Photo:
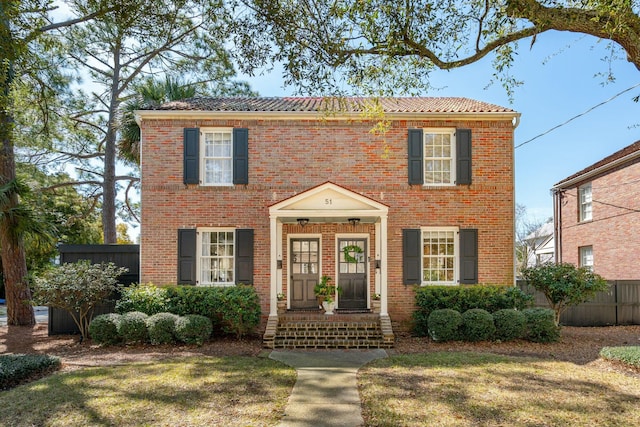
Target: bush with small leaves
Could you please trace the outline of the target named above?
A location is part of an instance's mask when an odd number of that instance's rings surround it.
[[[524,336],[526,331],[526,319],[524,314],[520,311],[512,309],[502,309],[504,310],[499,310],[493,313],[494,324],[496,329],[494,338],[501,341],[509,341],[525,337]]]
[[[523,313],[526,319],[526,337],[529,341],[545,343],[546,342],[554,342],[558,340],[560,336],[560,327],[555,324],[555,313],[552,309],[536,307],[524,310]]]
[[[41,354],[4,354],[0,356],[0,390],[5,390],[18,385],[28,379],[32,380],[36,378],[42,377],[60,368],[62,363],[58,357]]]
[[[179,316],[171,313],[164,312],[155,314],[149,317],[146,322],[150,342],[155,345],[164,344],[169,344],[175,342],[175,324]]]
[[[495,332],[493,317],[488,311],[481,309],[472,309],[465,311],[462,315],[462,326],[461,328],[462,338],[467,341],[484,341],[491,340]]]
[[[175,323],[175,329],[176,337],[181,341],[188,344],[194,344],[201,345],[210,338],[212,331],[212,323],[209,318],[201,315],[187,315],[178,318]]]
[[[146,323],[148,317],[145,313],[139,312],[129,312],[129,313],[122,314],[118,331],[124,343],[137,343],[146,342],[148,339],[148,333]]]
[[[89,326],[89,333],[92,340],[98,344],[107,345],[111,345],[119,343],[121,339],[118,331],[121,319],[121,315],[114,313],[105,314],[99,315],[93,318]]]
[[[462,324],[462,316],[458,311],[451,309],[441,309],[432,311],[428,318],[428,332],[431,339],[435,341],[451,341],[460,339],[460,328]]]
[[[150,283],[145,284],[135,284],[121,289],[121,297],[116,303],[115,309],[117,313],[123,314],[129,312],[137,311],[152,315],[162,312],[168,311],[168,300],[166,288],[158,287]]]

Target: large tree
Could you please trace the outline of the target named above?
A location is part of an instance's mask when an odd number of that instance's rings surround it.
[[[428,88],[429,74],[434,68],[449,69],[465,66],[492,54],[497,76],[508,89],[518,82],[505,70],[512,64],[517,42],[525,39],[533,45],[537,35],[554,30],[587,34],[610,42],[613,49],[623,50],[628,60],[640,70],[640,2],[636,0],[390,0],[310,0],[300,1],[278,0],[236,0],[236,43],[242,50],[246,71],[269,64],[273,59],[283,63],[288,83],[296,84],[305,92],[333,92],[347,84],[372,93],[410,92]]]
[[[23,229],[26,209],[21,208],[19,194],[22,187],[16,179],[15,144],[16,135],[14,130],[15,102],[15,88],[22,84],[29,86],[36,97],[39,109],[43,112],[48,110],[47,101],[57,88],[65,84],[65,79],[60,76],[55,62],[58,45],[49,35],[51,31],[83,22],[110,11],[114,7],[107,2],[96,2],[96,7],[91,12],[70,20],[53,22],[49,13],[55,9],[54,1],[46,0],[7,0],[0,3],[0,185],[3,189],[0,210],[0,248],[7,304],[8,325],[32,325],[35,321],[32,308],[28,302],[31,296],[27,280],[27,268],[23,235],[18,231]],[[42,114],[42,119],[45,123],[47,115]]]

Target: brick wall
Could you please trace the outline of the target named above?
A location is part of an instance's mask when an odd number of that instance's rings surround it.
[[[608,280],[640,280],[640,161],[636,159],[635,163],[617,168],[601,176],[580,183],[564,192],[561,199],[562,231],[561,237],[562,249],[562,261],[580,265],[579,248],[585,246],[593,246],[594,271]],[[589,182],[592,186],[592,220],[580,223],[578,219],[578,187]]]
[[[330,181],[389,206],[388,239],[388,265],[389,313],[394,321],[408,320],[414,307],[414,292],[402,284],[402,229],[426,226],[453,226],[479,229],[479,283],[513,284],[514,201],[513,172],[513,127],[510,120],[498,121],[415,120],[393,122],[390,130],[381,137],[370,132],[374,122],[321,120],[317,121],[232,120],[146,120],[143,124],[141,258],[142,281],[163,284],[176,283],[177,229],[197,227],[228,227],[251,228],[255,230],[254,284],[261,296],[263,312],[267,314],[270,282],[268,207],[319,184]],[[249,129],[249,185],[230,187],[184,186],[182,177],[183,151],[182,145],[183,127],[245,127]],[[468,128],[472,130],[473,161],[473,185],[431,188],[407,185],[407,128]],[[371,252],[375,241],[373,227],[362,226],[357,232],[369,232]],[[333,226],[327,233],[346,232]]]

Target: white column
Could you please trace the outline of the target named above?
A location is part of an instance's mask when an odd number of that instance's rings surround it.
[[[381,224],[379,220],[375,224],[375,257],[374,261],[377,260],[381,260],[381,242],[382,238],[381,233]],[[381,294],[381,269],[377,268],[375,270],[375,274],[374,293]]]
[[[380,288],[381,302],[381,315],[388,316],[388,309],[387,298],[388,294],[387,290],[387,267],[388,263],[387,252],[387,241],[388,237],[387,224],[387,217],[386,216],[381,216],[380,229],[380,249],[381,261],[380,276],[381,284]]]
[[[277,217],[273,216],[270,219],[270,291],[269,316],[277,316],[277,275],[278,277],[277,258],[278,251],[277,242]]]

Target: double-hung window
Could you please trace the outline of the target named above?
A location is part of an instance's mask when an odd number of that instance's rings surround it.
[[[217,229],[199,229],[198,237],[197,272],[199,279],[198,284],[201,285],[229,286],[234,284],[235,260],[234,256],[235,252],[235,233],[234,229]]]
[[[456,174],[455,167],[456,165],[455,152],[456,143],[455,138],[455,129],[424,129],[424,185],[454,185]]]
[[[579,253],[580,259],[579,263],[580,267],[585,267],[593,271],[593,246],[584,246],[579,248]]]
[[[428,284],[456,284],[458,279],[457,271],[458,249],[458,229],[455,227],[434,228],[436,227],[426,227],[422,229],[422,282]]]
[[[579,187],[579,221],[588,221],[592,219],[592,188],[591,183],[589,183]]]
[[[201,161],[202,185],[233,185],[233,148],[232,129],[202,129],[201,140]]]

